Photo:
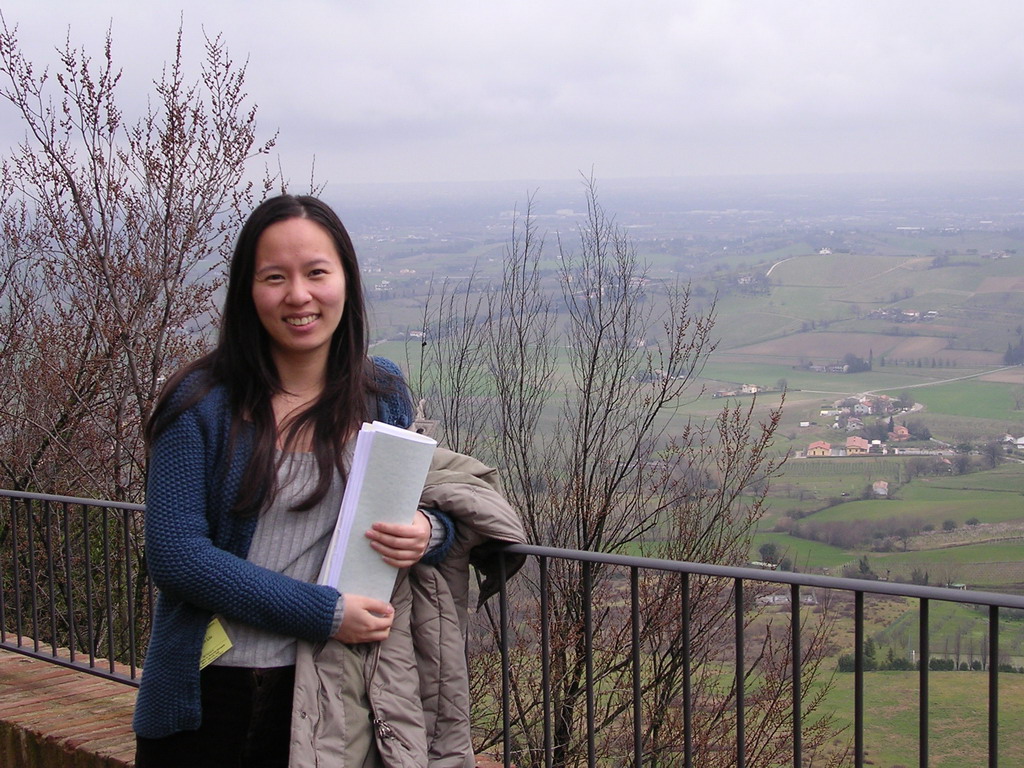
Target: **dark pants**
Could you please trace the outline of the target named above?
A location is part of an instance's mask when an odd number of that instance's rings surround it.
[[[210,666],[201,671],[202,722],[199,730],[180,732],[161,739],[137,738],[136,768],[287,768],[289,751],[291,712],[295,670],[293,666],[267,669],[259,669]]]

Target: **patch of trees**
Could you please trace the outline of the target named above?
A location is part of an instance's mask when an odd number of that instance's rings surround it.
[[[807,518],[797,521],[783,517],[776,530],[784,530],[796,537],[850,550],[865,549],[880,552],[894,551],[899,547],[906,550],[910,538],[920,533],[924,527],[924,523],[917,518],[901,517],[894,517],[871,521],[860,520],[852,521],[817,521]]]
[[[872,370],[872,365],[870,361],[864,359],[852,353],[847,353],[843,358],[843,363],[848,373],[856,373],[868,371]]]
[[[888,647],[885,658],[879,659],[876,643],[869,637],[864,643],[862,664],[864,671],[910,671],[918,669],[918,665],[910,660],[903,656],[896,656],[892,646]],[[856,662],[854,654],[842,654],[837,661],[837,671],[845,673],[855,672]],[[937,658],[931,661],[939,661]]]
[[[1005,365],[1019,365],[1024,364],[1024,334],[1018,329],[1018,335],[1016,340],[1009,343],[1003,359]]]
[[[929,428],[925,425],[923,421],[917,420],[908,420],[904,424],[913,440],[926,441],[931,440],[932,436]]]
[[[879,357],[879,367],[883,367],[890,366],[894,367],[927,368],[933,369],[940,368],[957,368],[958,364],[956,360],[948,358],[938,358],[934,357],[926,358],[907,358]],[[901,335],[898,328],[897,332],[889,335]]]
[[[785,571],[789,571],[793,570],[793,564],[791,559],[786,555],[784,550],[775,542],[766,542],[758,548],[758,553],[760,562],[777,566],[779,570]]]
[[[896,656],[892,648],[888,647],[886,655],[882,660],[877,657],[877,652],[872,649],[872,654],[868,656],[868,639],[865,643],[863,662],[863,671],[920,671],[920,662],[914,662],[902,656]],[[986,665],[978,658],[969,662],[965,660],[958,664],[954,658],[931,656],[928,662],[928,671],[986,671]],[[854,654],[842,654],[837,661],[837,672],[850,673],[856,671]],[[998,664],[999,672],[1024,674],[1024,667],[1018,667],[1006,662]]]

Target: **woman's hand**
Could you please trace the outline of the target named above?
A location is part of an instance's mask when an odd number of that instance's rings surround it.
[[[345,593],[344,612],[341,625],[333,638],[347,644],[352,644],[383,641],[388,637],[394,618],[394,609],[390,604],[376,599],[349,593]]]
[[[410,567],[418,562],[426,552],[431,533],[431,524],[425,513],[418,509],[414,522],[408,525],[378,522],[365,534],[371,541],[371,545],[383,558],[389,564],[399,568]]]

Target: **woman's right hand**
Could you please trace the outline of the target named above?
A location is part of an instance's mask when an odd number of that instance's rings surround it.
[[[341,625],[333,638],[347,644],[352,644],[383,641],[387,638],[394,618],[394,609],[389,603],[360,595],[345,593],[345,605]]]

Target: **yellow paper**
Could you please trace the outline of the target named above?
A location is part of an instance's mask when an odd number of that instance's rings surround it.
[[[218,616],[214,616],[208,625],[205,636],[200,661],[200,669],[204,668],[232,647],[232,643]]]

